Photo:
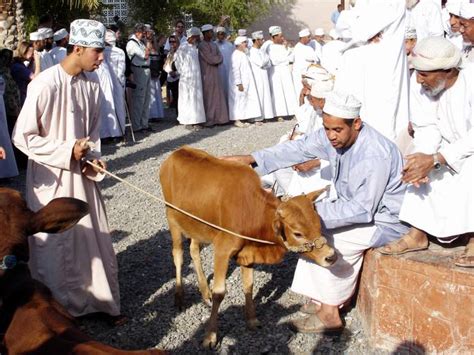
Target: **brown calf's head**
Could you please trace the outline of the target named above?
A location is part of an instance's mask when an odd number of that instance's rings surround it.
[[[323,189],[305,195],[301,195],[289,199],[278,206],[273,224],[274,230],[277,237],[281,239],[284,245],[289,251],[293,251],[302,254],[304,257],[313,261],[320,266],[327,267],[331,265],[335,262],[337,257],[334,249],[328,245],[326,240],[321,233],[321,223],[313,202],[327,189]]]
[[[8,268],[13,268],[18,261],[28,262],[29,253],[27,237],[39,232],[57,233],[62,232],[72,227],[84,216],[88,213],[88,206],[85,202],[72,198],[58,198],[53,200],[36,213],[30,210],[19,192],[8,188],[0,188],[0,277]]]

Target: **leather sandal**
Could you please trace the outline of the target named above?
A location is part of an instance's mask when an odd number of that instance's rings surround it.
[[[344,330],[344,326],[342,325],[338,327],[329,327],[325,326],[317,314],[312,314],[306,317],[294,320],[289,323],[290,328],[294,331],[302,333],[316,334],[320,334],[322,333],[330,335],[332,334],[335,335],[340,334]]]
[[[399,239],[384,246],[378,248],[375,250],[384,255],[401,255],[406,253],[411,252],[419,251],[428,249],[429,242],[426,238],[426,245],[422,246],[418,246],[417,243],[409,233]]]

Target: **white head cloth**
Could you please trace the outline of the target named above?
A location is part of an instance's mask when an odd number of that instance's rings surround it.
[[[311,96],[318,98],[326,98],[333,89],[334,85],[334,76],[328,73],[328,71],[322,67],[318,65],[312,65],[308,70],[305,75],[308,78],[307,81],[311,86]]]
[[[53,39],[55,42],[64,39],[68,34],[67,30],[64,28],[62,28],[54,33]]]
[[[29,36],[30,41],[36,41],[43,40],[44,38],[40,33],[36,32],[31,32]]]
[[[393,11],[392,7],[388,6],[383,1],[364,8],[364,11],[361,11],[358,17],[357,17],[352,25],[352,36],[354,41],[359,42],[365,42],[382,32],[393,22]]]
[[[405,32],[405,39],[417,39],[417,35],[416,28],[412,27],[406,27]]]
[[[238,36],[234,41],[234,45],[238,46],[239,45],[243,43],[246,43],[247,41],[247,37],[245,36]]]
[[[474,4],[471,0],[471,2],[463,2],[460,7],[460,12],[459,16],[464,19],[474,19]]]
[[[325,34],[325,32],[323,28],[319,28],[315,29],[314,35],[319,36],[324,36]]]
[[[310,34],[311,34],[309,29],[307,28],[304,29],[299,32],[299,36],[300,38],[310,36]]]
[[[336,40],[340,38],[340,36],[338,32],[337,33],[336,29],[331,29],[329,32],[329,36],[334,40]]]
[[[201,29],[202,32],[213,30],[214,26],[213,28],[213,25],[209,24],[206,24],[202,26]]]
[[[42,35],[44,39],[52,38],[54,35],[54,34],[51,28],[47,28],[43,27],[44,28],[39,28],[37,32],[41,34]]]
[[[427,37],[416,44],[409,59],[414,69],[421,71],[447,70],[453,68],[461,67],[462,63],[462,55],[458,48],[451,42],[449,40],[442,37]]]
[[[257,39],[262,39],[264,38],[263,31],[257,31],[252,33],[252,39],[256,40]]]
[[[449,14],[454,14],[452,15],[459,16],[460,14],[461,4],[467,2],[469,2],[469,0],[448,0],[445,6],[446,9]]]
[[[187,33],[187,37],[196,36],[200,36],[201,34],[201,32],[199,28],[195,27],[191,27],[191,28],[187,30],[186,35]]]
[[[349,94],[343,92],[337,91],[332,91],[327,97],[323,108],[323,112],[336,117],[346,119],[354,119],[358,117],[360,113],[361,103],[353,96]]]
[[[105,37],[105,42],[109,44],[110,45],[115,46],[116,44],[116,33],[112,30],[108,29],[106,32]]]
[[[247,34],[247,30],[245,29],[239,29],[238,32],[238,36],[246,36]]]
[[[225,27],[219,26],[216,28],[216,33],[225,33],[227,32]]]
[[[282,30],[280,26],[272,26],[269,28],[269,32],[271,36],[274,36],[282,33]]]
[[[105,44],[105,35],[106,29],[104,25],[100,22],[94,20],[86,19],[79,19],[72,22],[70,30],[69,44],[74,45],[85,47],[99,48],[103,48]]]

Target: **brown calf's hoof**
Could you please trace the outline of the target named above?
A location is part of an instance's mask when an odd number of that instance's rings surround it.
[[[209,332],[211,333],[207,333],[202,343],[202,346],[206,349],[215,349],[217,345],[217,333],[215,332]]]

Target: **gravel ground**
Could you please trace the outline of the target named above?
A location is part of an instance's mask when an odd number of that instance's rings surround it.
[[[111,327],[99,321],[81,321],[81,327],[96,339],[123,349],[135,349],[156,347],[177,353],[262,354],[275,354],[344,353],[351,354],[384,353],[369,348],[355,309],[345,315],[346,329],[341,336],[320,336],[296,334],[290,331],[286,323],[293,317],[304,300],[289,290],[297,258],[293,255],[288,256],[282,264],[271,266],[258,266],[255,273],[254,296],[257,307],[257,316],[264,326],[256,331],[246,330],[243,312],[244,297],[241,286],[239,269],[231,263],[227,280],[228,292],[220,308],[219,329],[219,343],[216,351],[204,351],[200,346],[210,309],[201,300],[191,260],[186,249],[183,270],[186,306],[182,313],[174,309],[174,269],[171,253],[171,241],[163,206],[116,181],[109,178],[100,184],[105,201],[115,250],[118,258],[121,292],[122,312],[130,318],[127,324],[117,327]],[[244,154],[274,144],[283,133],[291,129],[293,122],[273,122],[242,129],[230,125],[191,132],[175,124],[174,119],[168,118],[152,124],[156,132],[137,134],[138,142],[103,146],[103,154],[110,171],[151,193],[162,196],[157,174],[161,163],[173,151],[183,145],[190,145],[216,155]],[[202,249],[203,267],[208,279],[212,279],[213,248],[209,246]],[[6,185],[24,190],[24,174],[19,178],[9,181]]]

